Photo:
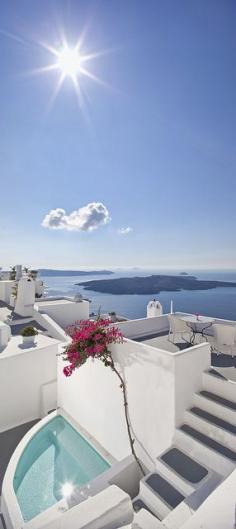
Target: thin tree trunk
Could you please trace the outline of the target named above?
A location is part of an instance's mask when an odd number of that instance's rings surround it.
[[[125,413],[125,417],[127,429],[131,451],[143,475],[145,475],[144,469],[143,468],[137,456],[134,447],[135,438],[134,440],[132,436],[130,424],[129,422],[128,409],[127,392],[125,383],[121,375],[117,369],[116,368],[112,358],[111,357],[110,363],[111,361],[110,366],[113,372],[115,372],[120,382],[120,386],[122,390],[123,396],[124,405]]]

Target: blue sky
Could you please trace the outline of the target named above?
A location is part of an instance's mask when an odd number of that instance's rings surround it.
[[[1,8],[0,38],[1,52],[1,117],[0,124],[1,204],[0,213],[1,265],[8,265],[22,262],[27,265],[61,268],[132,266],[180,268],[236,268],[235,230],[236,162],[236,41],[235,37],[236,5],[234,0],[102,0],[98,1],[82,0],[23,0],[19,2],[8,0]],[[31,76],[30,71],[50,64],[53,56],[38,43],[43,42],[59,49],[61,27],[72,47],[86,28],[81,54],[104,50],[111,51],[90,61],[87,68],[106,84],[102,85],[81,74],[79,81],[86,99],[86,111],[81,109],[71,79],[66,79],[52,106],[50,101],[59,76],[57,71]],[[63,222],[58,229],[42,226],[45,216],[58,209],[64,209]],[[93,203],[102,204],[103,209],[95,219],[94,229],[82,219],[95,213]],[[76,229],[71,229],[70,214],[83,208]]]

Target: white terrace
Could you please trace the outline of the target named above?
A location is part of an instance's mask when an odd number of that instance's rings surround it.
[[[211,348],[211,366],[217,368],[218,372],[232,380],[236,380],[236,372],[231,368],[236,368],[236,322],[212,317],[208,317],[178,312],[162,315],[156,317],[140,319],[120,323],[119,326],[125,336],[135,341],[173,354],[203,343],[208,343]]]
[[[194,323],[192,331],[185,325],[194,315],[174,314],[185,326],[180,332],[173,323],[173,315],[165,315],[124,322],[118,324],[126,338],[124,344],[112,345],[112,355],[126,382],[129,416],[137,453],[145,469],[145,477],[141,476],[130,452],[127,436],[121,392],[113,373],[96,360],[89,362],[69,379],[62,374],[63,360],[59,354],[68,339],[62,328],[90,315],[88,302],[76,303],[69,299],[53,299],[34,300],[31,314],[9,318],[10,307],[3,298],[0,315],[8,328],[8,337],[0,354],[0,399],[1,405],[0,424],[0,467],[5,475],[2,490],[2,509],[3,521],[7,529],[111,529],[122,527],[137,529],[200,529],[233,529],[235,520],[236,460],[236,397],[234,345],[232,338],[236,323],[212,318],[207,327],[201,319]],[[21,516],[12,484],[14,465],[28,442],[41,426],[57,413],[65,417],[102,453],[112,462],[112,467],[100,477],[75,491],[73,500],[65,499],[26,523]],[[39,333],[34,344],[23,348],[19,332],[21,326],[30,323],[38,327]],[[5,472],[8,461],[4,459],[18,444],[17,450]],[[223,340],[215,325],[228,330]],[[7,442],[11,449],[7,455],[4,448]],[[17,443],[28,428],[27,436]],[[1,339],[6,340],[6,326]]]
[[[199,528],[207,518],[207,528],[233,529],[234,519],[236,472],[236,386],[234,380],[235,368],[212,368],[212,357],[208,336],[201,336],[200,342],[192,345],[187,342],[187,336],[178,339],[178,348],[173,344],[169,336],[171,315],[163,315],[156,317],[118,323],[126,339],[125,344],[113,346],[113,356],[120,368],[127,383],[130,418],[139,456],[146,468],[146,474],[138,484],[134,477],[131,488],[127,472],[127,485],[123,487],[132,497],[135,514],[133,527],[184,529]],[[118,461],[122,461],[129,453],[119,391],[113,384],[113,376],[95,362],[68,381],[58,375],[59,405],[65,409],[97,439]],[[87,413],[86,406],[78,406],[86,398],[89,409],[93,402],[99,401],[95,415]],[[236,323],[214,320],[214,324],[235,328]],[[227,354],[219,355],[220,359],[226,358],[233,362],[230,346]],[[72,398],[76,393],[77,399]]]

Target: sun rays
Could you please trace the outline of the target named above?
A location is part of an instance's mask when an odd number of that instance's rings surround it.
[[[87,124],[90,124],[89,109],[91,106],[90,85],[96,84],[105,89],[117,93],[119,91],[97,75],[97,62],[103,57],[115,52],[121,48],[117,47],[110,49],[89,49],[87,39],[88,23],[81,32],[77,40],[66,34],[62,25],[54,31],[51,43],[40,38],[14,35],[8,32],[0,30],[0,34],[19,43],[28,51],[30,46],[35,57],[34,63],[31,68],[20,72],[16,72],[16,77],[30,78],[31,77],[44,77],[48,84],[51,78],[52,84],[51,94],[49,93],[44,115],[48,115],[52,109],[59,95],[63,90],[63,85],[67,85],[67,89],[64,93],[65,97],[69,97],[69,90],[70,84],[75,95],[79,110],[81,111]],[[39,61],[39,65],[37,67],[37,61]]]
[[[95,52],[87,54],[83,54],[81,40],[78,40],[74,46],[68,44],[67,40],[64,37],[61,44],[57,49],[50,45],[44,43],[40,43],[40,46],[50,53],[53,59],[52,63],[48,64],[47,66],[35,69],[28,73],[29,75],[50,74],[50,72],[58,72],[58,79],[51,98],[50,106],[53,104],[61,89],[63,84],[67,79],[71,80],[79,102],[80,106],[83,107],[85,103],[85,98],[83,97],[82,82],[82,78],[85,77],[98,84],[108,88],[112,88],[109,85],[92,72],[89,68],[89,63],[106,54],[109,53],[109,50]]]

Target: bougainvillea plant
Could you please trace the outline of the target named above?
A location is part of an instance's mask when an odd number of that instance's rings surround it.
[[[131,431],[128,412],[127,392],[124,380],[120,372],[117,368],[113,360],[110,348],[111,344],[123,343],[124,339],[122,334],[116,326],[112,325],[109,319],[98,318],[97,320],[86,320],[77,322],[72,326],[67,329],[67,333],[71,337],[71,341],[65,348],[63,354],[63,359],[68,364],[64,367],[63,372],[66,377],[70,377],[72,374],[90,359],[96,359],[102,362],[105,367],[110,367],[112,371],[116,374],[119,380],[119,384],[123,394],[123,399],[125,414],[125,418],[131,451],[139,466],[144,475],[143,469],[134,449],[134,441]]]

